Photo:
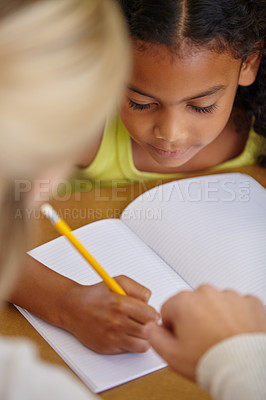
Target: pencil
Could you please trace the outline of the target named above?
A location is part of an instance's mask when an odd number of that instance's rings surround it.
[[[50,221],[54,225],[58,232],[66,237],[69,241],[84,258],[93,268],[103,280],[110,290],[114,292],[122,295],[126,295],[125,291],[121,288],[119,284],[111,277],[108,274],[91,254],[87,250],[80,242],[72,232],[70,228],[63,219],[61,219],[51,205],[46,203],[41,206],[41,211]]]

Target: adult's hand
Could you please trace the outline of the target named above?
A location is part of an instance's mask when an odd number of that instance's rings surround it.
[[[207,350],[219,342],[232,336],[247,333],[261,332],[266,333],[266,313],[263,304],[256,298],[252,296],[242,296],[230,290],[219,291],[208,285],[203,285],[194,291],[188,292],[184,291],[169,299],[162,307],[161,313],[162,319],[162,325],[159,326],[155,323],[149,323],[146,327],[146,333],[152,346],[167,362],[172,369],[190,379],[195,381],[195,374],[197,365],[200,359]]]

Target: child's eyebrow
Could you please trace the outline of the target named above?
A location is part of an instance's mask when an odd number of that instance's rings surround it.
[[[180,100],[180,102],[182,102],[194,100],[200,98],[209,96],[214,94],[221,90],[225,90],[223,89],[227,88],[223,85],[217,85],[210,88],[205,91],[198,94],[194,96]],[[143,96],[158,100],[159,100],[156,96],[143,92],[140,90],[132,86],[128,86],[128,89]]]
[[[221,90],[224,90],[225,88],[225,86],[223,85],[219,85],[212,87],[203,92],[196,95],[195,96],[183,99],[182,101],[188,101],[200,98],[209,96],[214,94]]]
[[[156,97],[150,94],[145,93],[136,88],[132,86],[128,86],[128,88],[129,90],[137,93],[143,96],[148,97],[155,99],[157,99]]]

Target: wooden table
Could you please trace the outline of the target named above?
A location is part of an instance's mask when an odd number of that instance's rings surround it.
[[[54,200],[52,204],[70,225],[74,229],[93,221],[106,218],[118,218],[125,207],[135,198],[143,192],[162,182],[157,181],[146,184],[138,184],[122,187],[97,189],[90,192],[73,194],[63,199]],[[161,370],[102,393],[100,395],[103,399],[110,400],[181,400],[206,400],[210,399],[209,395],[202,391],[194,384],[175,374],[167,368]],[[4,335],[29,338],[39,347],[40,354],[43,359],[55,364],[62,365],[69,370],[69,368],[64,362],[27,321],[12,305],[7,305],[0,313],[0,334]],[[31,248],[37,246],[55,238],[58,236],[54,229],[48,221],[42,218],[34,222],[35,228],[33,237],[31,239]],[[256,166],[250,166],[238,169],[238,171],[252,176],[266,188],[266,170]],[[196,174],[191,174],[190,176],[196,176]],[[234,172],[237,170],[230,170]]]

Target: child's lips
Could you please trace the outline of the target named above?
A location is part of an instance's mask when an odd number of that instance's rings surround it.
[[[160,157],[165,158],[173,158],[173,159],[181,157],[187,153],[189,149],[181,149],[171,150],[158,148],[152,145],[150,145],[156,152]]]

